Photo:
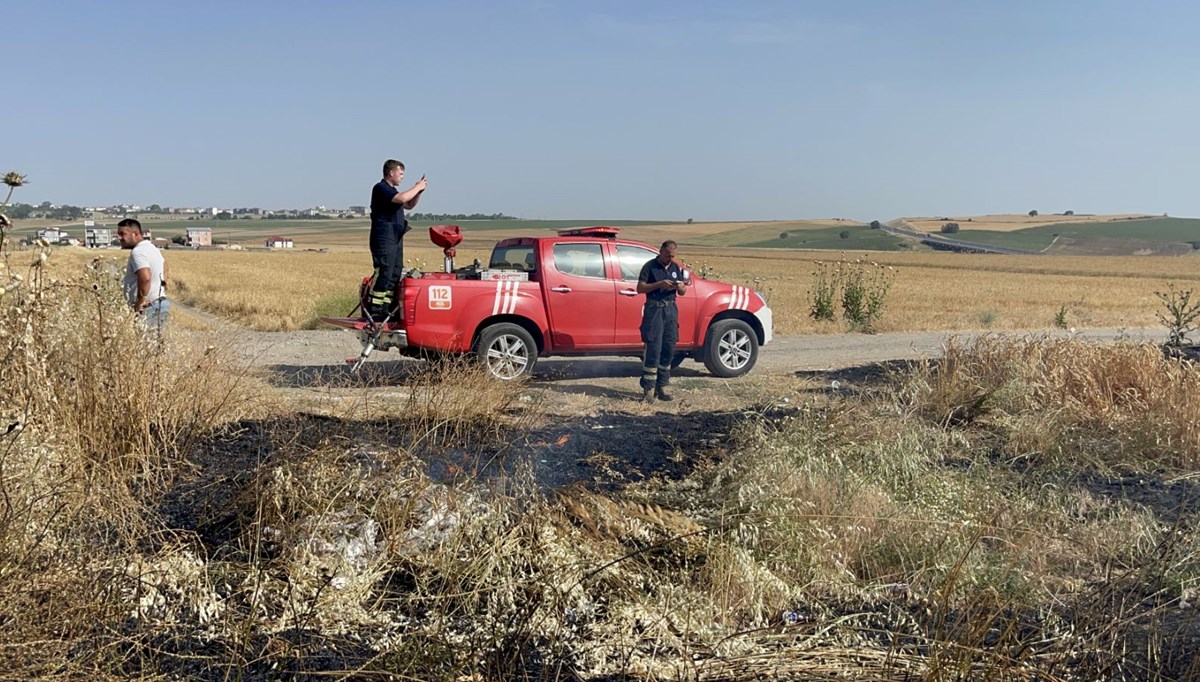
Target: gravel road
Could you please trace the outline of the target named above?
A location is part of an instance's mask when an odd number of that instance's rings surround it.
[[[872,334],[793,335],[778,337],[770,344],[762,348],[755,371],[777,373],[845,368],[892,360],[937,356],[944,343],[951,337],[972,338],[991,332],[913,332]],[[230,335],[248,363],[255,366],[331,366],[344,364],[346,359],[356,357],[361,347],[353,333],[342,330],[309,330],[286,332],[260,332],[226,329],[221,333]],[[1088,340],[1104,342],[1123,338],[1138,341],[1162,342],[1166,335],[1165,329],[1086,329],[1075,332],[1076,337]],[[573,367],[590,368],[597,364],[631,364],[630,358],[560,358],[540,359],[538,368],[550,368],[570,374]],[[1054,329],[1002,332],[1006,335],[1067,337],[1072,332]],[[369,361],[373,363],[393,361],[400,357],[394,352],[376,352]],[[546,374],[548,369],[539,369],[539,374]]]

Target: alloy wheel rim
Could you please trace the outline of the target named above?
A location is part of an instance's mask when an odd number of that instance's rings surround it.
[[[528,365],[529,361],[529,352],[524,342],[518,336],[506,334],[498,337],[492,342],[487,351],[487,364],[490,372],[499,379],[510,380],[520,376]]]
[[[738,370],[742,368],[749,362],[751,354],[751,346],[749,337],[742,330],[728,330],[719,340],[718,349],[718,355],[722,364],[729,369]]]

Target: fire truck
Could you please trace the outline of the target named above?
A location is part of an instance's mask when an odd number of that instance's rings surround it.
[[[397,350],[402,354],[420,357],[474,353],[494,378],[507,381],[529,376],[540,356],[640,356],[643,349],[639,329],[645,296],[636,293],[637,278],[644,264],[659,255],[651,245],[619,238],[619,228],[602,226],[561,230],[554,236],[508,238],[496,243],[485,267],[479,260],[461,269],[454,266],[455,248],[463,238],[458,225],[431,226],[430,237],[445,253],[443,272],[406,271],[398,283],[395,313],[385,321],[354,316],[322,319],[327,323],[355,331],[364,345],[359,357],[346,360],[357,369],[374,350]],[[735,377],[747,373],[755,365],[760,347],[772,341],[772,312],[762,294],[750,287],[706,279],[684,267],[690,285],[678,299],[679,335],[674,365],[689,359],[700,361],[716,377]],[[364,294],[370,287],[370,277],[361,282]]]

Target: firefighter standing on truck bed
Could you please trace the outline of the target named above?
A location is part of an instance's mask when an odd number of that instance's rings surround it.
[[[665,390],[669,382],[671,366],[678,337],[678,314],[676,306],[676,297],[685,293],[686,282],[682,268],[675,261],[677,246],[676,241],[668,240],[661,245],[659,255],[643,266],[638,277],[637,292],[647,294],[640,330],[642,340],[645,345],[640,386],[643,391],[643,402],[652,402],[656,399],[668,401],[673,399]]]
[[[412,188],[400,192],[398,188],[404,176],[405,167],[402,162],[389,159],[383,164],[383,179],[373,187],[370,208],[371,225],[369,243],[374,269],[373,283],[367,301],[363,301],[363,311],[370,319],[378,321],[388,317],[394,304],[394,293],[403,268],[403,236],[409,229],[403,210],[415,208],[427,184],[423,175]]]

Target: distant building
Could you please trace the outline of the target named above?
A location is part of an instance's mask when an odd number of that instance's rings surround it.
[[[349,212],[353,214],[360,215],[366,215],[367,211],[367,206],[355,205],[348,208]]]
[[[111,229],[104,227],[89,227],[85,229],[84,246],[90,248],[109,248],[112,244],[112,233]]]
[[[187,228],[186,233],[186,242],[188,246],[196,247],[205,246],[212,246],[212,228]]]
[[[293,248],[294,244],[293,240],[289,238],[277,236],[267,237],[265,241],[265,246],[268,248]]]
[[[50,244],[66,243],[70,236],[67,232],[58,228],[45,228],[37,230],[36,237]]]

